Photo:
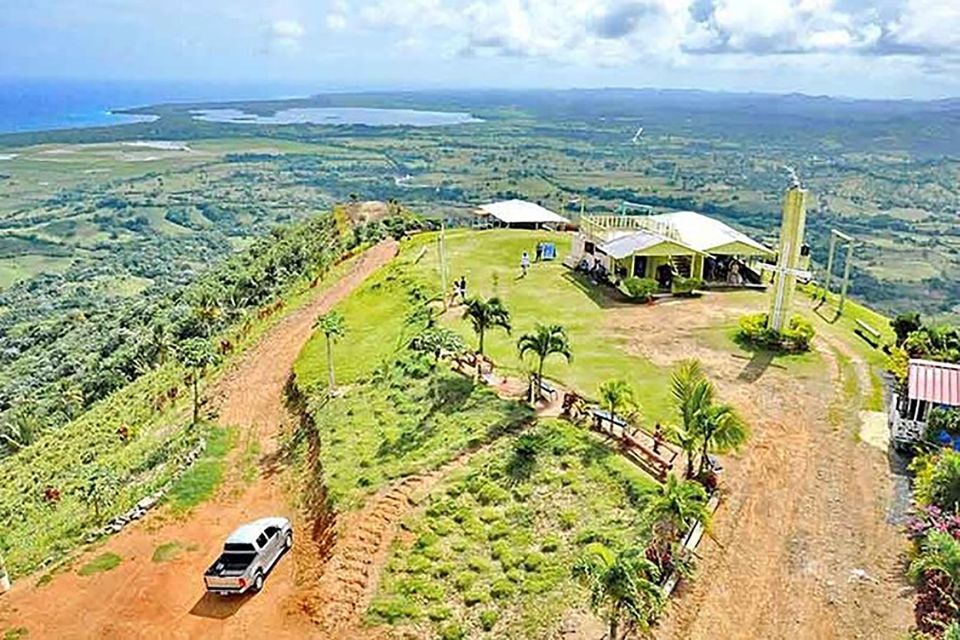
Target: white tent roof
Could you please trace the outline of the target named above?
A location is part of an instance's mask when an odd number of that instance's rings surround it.
[[[709,253],[718,248],[734,243],[741,243],[751,247],[759,253],[768,254],[774,254],[772,250],[720,221],[693,211],[681,211],[651,216],[651,219],[668,224],[678,232],[681,242],[700,251]]]
[[[513,199],[515,200],[504,201],[483,205],[479,209],[484,213],[490,215],[507,224],[567,224],[569,220],[535,203]]]

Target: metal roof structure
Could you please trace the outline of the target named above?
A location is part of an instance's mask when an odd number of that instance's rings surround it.
[[[483,214],[490,215],[506,224],[568,224],[570,220],[535,203],[515,199],[487,204],[479,207],[479,211]]]
[[[720,221],[694,211],[680,211],[649,216],[651,220],[662,223],[676,230],[682,243],[705,253],[737,255],[774,255],[774,251],[739,231]]]
[[[908,398],[912,400],[928,401],[934,404],[952,406],[960,406],[960,365],[935,361],[915,359],[909,361],[908,370]]]
[[[597,247],[599,251],[615,259],[622,259],[635,254],[639,254],[659,245],[666,244],[681,248],[690,254],[704,253],[675,240],[650,231],[639,230],[612,240]]]

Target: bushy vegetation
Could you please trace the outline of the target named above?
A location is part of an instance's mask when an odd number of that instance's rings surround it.
[[[326,483],[330,500],[339,510],[359,507],[364,496],[375,491],[394,479],[439,466],[462,452],[498,438],[530,420],[532,412],[521,404],[499,399],[489,388],[445,369],[435,368],[432,358],[411,354],[383,367],[367,380],[356,382],[350,390],[341,396],[329,400],[324,393],[316,395],[310,405],[310,412],[322,443],[321,453],[323,477],[315,480]]]
[[[776,351],[795,352],[801,352],[809,350],[811,341],[816,334],[812,324],[801,316],[795,316],[791,317],[786,327],[779,331],[768,328],[768,321],[769,317],[767,313],[760,313],[746,316],[740,319],[738,337],[746,343],[759,347]]]
[[[908,523],[908,532],[914,543],[914,557],[909,568],[909,576],[917,586],[918,593],[915,608],[915,617],[918,630],[929,638],[947,638],[947,629],[952,625],[960,625],[960,514],[960,453],[949,449],[942,449],[915,458],[910,467],[916,475],[915,488],[915,513]]]
[[[452,624],[463,630],[467,637],[546,637],[556,627],[563,612],[572,601],[587,599],[571,569],[591,544],[601,543],[611,549],[623,549],[651,535],[641,510],[656,485],[617,454],[576,427],[559,421],[545,421],[529,432],[498,443],[492,450],[479,456],[431,496],[424,512],[403,524],[413,543],[394,547],[378,593],[368,611],[369,621],[396,625],[421,624],[432,626],[439,635]]]
[[[675,276],[671,283],[671,290],[676,295],[683,295],[687,296],[693,294],[704,286],[703,280],[698,278],[687,278],[679,276]]]
[[[633,299],[646,302],[652,300],[654,295],[659,292],[659,286],[655,279],[648,278],[630,277],[623,280],[622,286],[628,296]]]

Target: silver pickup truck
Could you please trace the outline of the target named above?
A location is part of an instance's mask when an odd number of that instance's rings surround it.
[[[239,528],[227,538],[222,554],[205,573],[204,580],[207,591],[221,595],[241,594],[251,591],[257,592],[262,589],[265,577],[284,553],[293,546],[293,533],[291,524],[287,519],[278,517],[260,519]]]

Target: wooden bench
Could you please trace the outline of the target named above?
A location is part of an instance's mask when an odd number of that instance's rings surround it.
[[[876,329],[862,320],[855,320],[856,326],[855,332],[859,335],[872,346],[875,348],[879,346],[882,336],[882,334]]]
[[[539,391],[543,396],[543,394],[548,395],[551,399],[555,399],[557,395],[557,389],[547,381],[543,379],[538,379],[538,387]]]

